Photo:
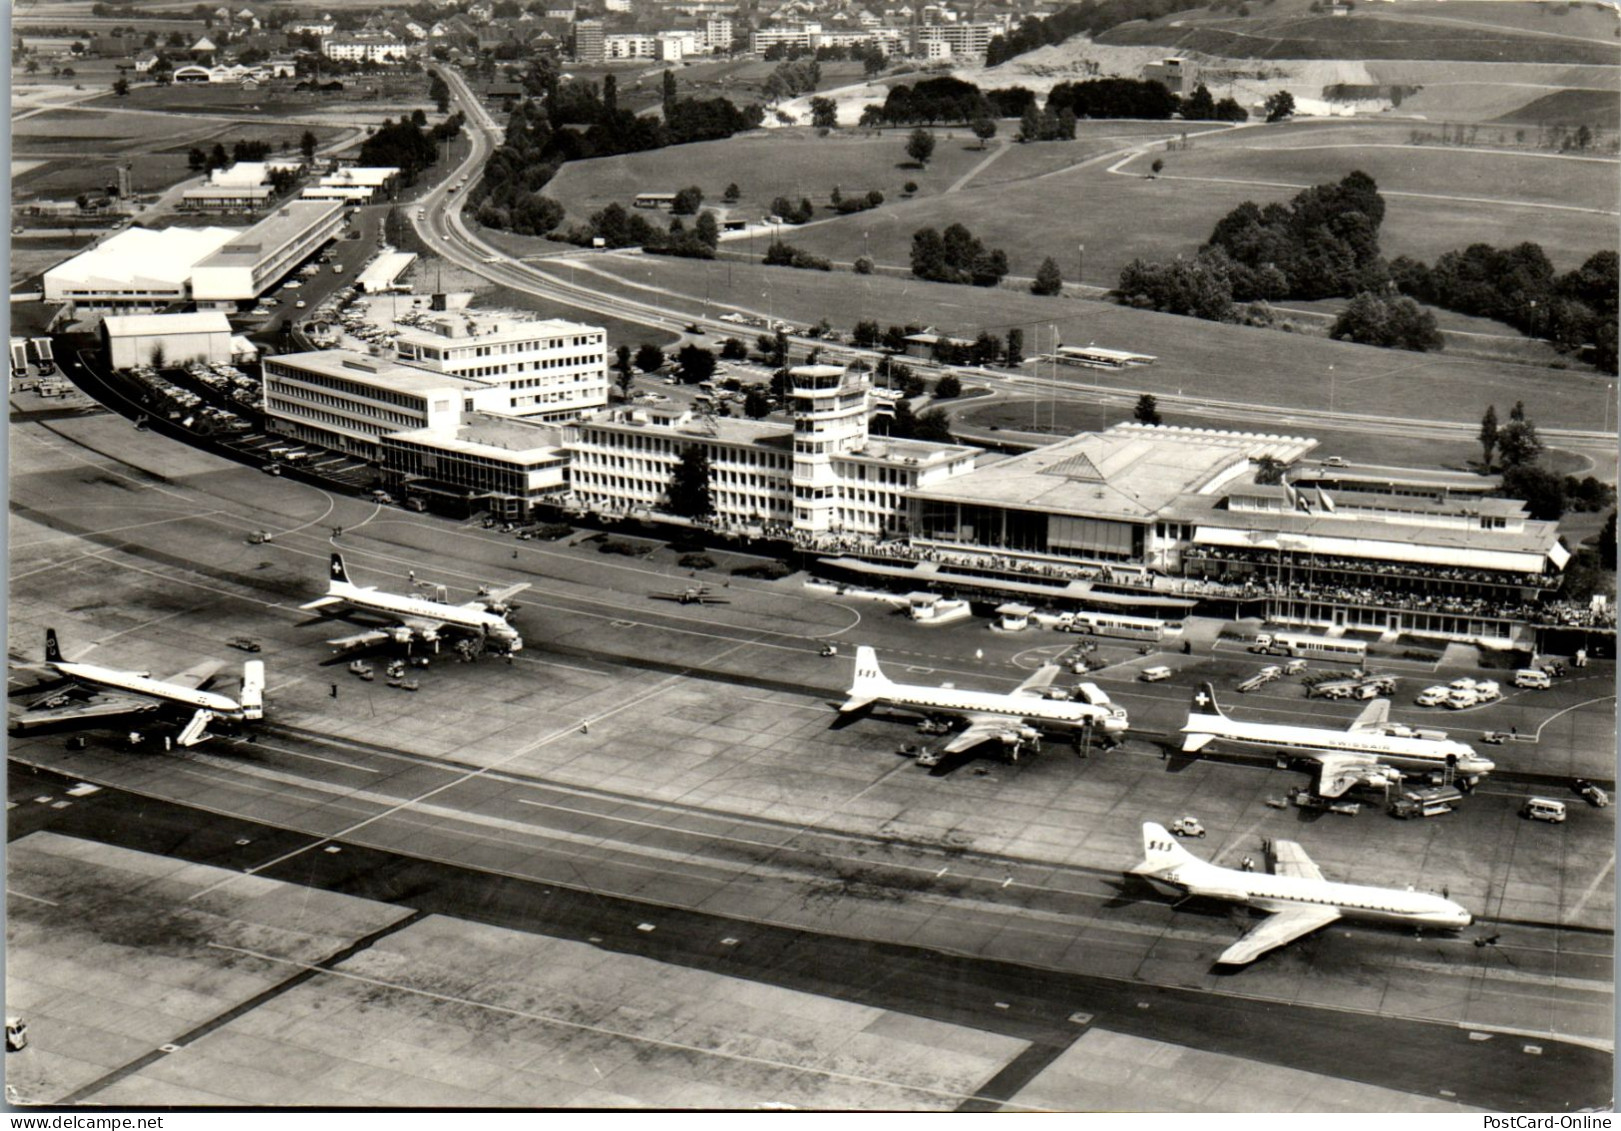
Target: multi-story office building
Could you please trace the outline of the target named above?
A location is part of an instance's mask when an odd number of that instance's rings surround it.
[[[689,448],[697,444],[708,455],[716,522],[732,528],[778,529],[808,538],[826,534],[874,538],[899,535],[908,528],[908,491],[972,471],[979,450],[965,446],[873,437],[868,433],[869,389],[865,374],[833,366],[804,366],[791,370],[794,424],[718,418],[690,411],[616,410],[584,418],[567,428],[571,495],[577,504],[612,514],[660,510],[675,468]]]
[[[484,314],[464,310],[441,314],[415,329],[403,330],[394,341],[400,362],[437,372],[473,379],[500,391],[501,402],[488,401],[495,411],[552,422],[564,421],[606,406],[610,397],[605,329],[561,320],[522,320],[513,316]]]
[[[452,427],[447,420],[437,426],[381,436],[381,462],[385,481],[405,495],[437,499],[442,508],[471,513],[480,509],[505,518],[526,519],[534,505],[557,497],[567,490],[568,457],[560,429],[488,413],[463,411]]]
[[[582,63],[602,62],[605,58],[605,36],[603,23],[597,20],[582,20],[575,23],[575,60]]]
[[[333,34],[325,36],[321,41],[321,52],[327,58],[339,61],[380,63],[404,62],[412,57],[412,44],[390,33],[378,32],[358,32],[350,34]]]

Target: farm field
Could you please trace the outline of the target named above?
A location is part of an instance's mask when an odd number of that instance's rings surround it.
[[[1596,130],[1615,131],[1621,124],[1621,105],[1613,92],[1600,89],[1580,88],[1561,90],[1547,94],[1506,113],[1498,120],[1510,123],[1542,126],[1567,125],[1571,123],[1585,124]]]
[[[397,114],[399,105],[408,108],[422,107],[432,113],[432,102],[428,99],[426,79],[414,75],[408,79],[344,76],[345,91],[324,93],[294,91],[289,80],[258,89],[247,89],[227,84],[171,85],[133,84],[129,95],[121,99],[110,92],[89,101],[88,106],[151,110],[175,114],[212,114],[232,117],[250,113],[256,117],[318,117],[336,113],[372,114],[384,109]]]
[[[1060,340],[1156,354],[1158,364],[1123,375],[1074,370],[1076,382],[1134,391],[1203,396],[1227,401],[1468,422],[1477,421],[1485,403],[1534,405],[1536,421],[1544,427],[1595,428],[1606,415],[1608,381],[1578,372],[1378,349],[1305,336],[1218,324],[1083,300],[1043,298],[1009,289],[959,287],[899,278],[805,271],[714,261],[668,261],[636,255],[609,254],[580,261],[579,269],[595,269],[631,285],[632,297],[659,299],[660,292],[689,297],[685,309],[696,312],[707,297],[711,313],[733,308],[806,324],[824,317],[844,331],[866,317],[887,325],[927,320],[941,331],[968,338],[983,330],[1002,335],[1012,326],[1023,327],[1029,355],[1050,348],[1052,327]],[[544,268],[552,277],[567,281],[568,271],[558,265]]]
[[[1435,149],[1363,150],[1356,147],[1258,153],[1229,144],[1261,140],[1259,128],[1234,132],[1181,152],[1143,155],[1130,167],[1146,173],[1151,155],[1165,158],[1166,171],[1159,179],[1107,173],[1100,165],[1058,173],[1043,180],[967,189],[946,199],[934,197],[898,202],[859,217],[830,219],[796,230],[787,238],[796,246],[840,262],[850,262],[866,248],[880,264],[908,265],[912,232],[961,221],[988,245],[1006,249],[1014,276],[1032,277],[1044,257],[1054,255],[1067,280],[1075,279],[1076,248],[1085,245],[1083,282],[1111,288],[1132,258],[1165,259],[1195,251],[1222,216],[1242,202],[1285,202],[1301,189],[1364,167],[1384,189],[1435,193],[1437,199],[1389,196],[1380,245],[1388,258],[1404,254],[1427,261],[1475,242],[1538,241],[1559,270],[1576,267],[1596,250],[1614,245],[1615,214],[1562,211],[1543,206],[1552,202],[1613,209],[1618,164],[1529,157],[1516,153],[1498,155]],[[1530,198],[1514,204],[1505,177],[1518,177]],[[1502,203],[1443,199],[1452,194],[1503,199]],[[1561,177],[1574,178],[1561,196]],[[1271,184],[1224,183],[1248,179]],[[1072,203],[1055,209],[1055,198]]]

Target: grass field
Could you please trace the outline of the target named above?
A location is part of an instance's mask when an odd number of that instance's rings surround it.
[[[1614,130],[1621,126],[1621,105],[1612,91],[1582,88],[1562,90],[1546,95],[1506,113],[1498,120],[1514,124],[1579,126],[1584,124],[1594,129]]]
[[[1167,162],[1161,179],[1108,174],[1101,165],[1030,180],[901,202],[858,217],[833,219],[794,232],[794,245],[844,263],[867,250],[882,264],[908,265],[912,232],[961,221],[989,245],[1006,249],[1014,275],[1033,276],[1043,257],[1055,256],[1066,279],[1076,278],[1077,247],[1085,245],[1083,282],[1113,287],[1123,266],[1135,258],[1163,260],[1195,251],[1223,215],[1245,200],[1285,202],[1306,185],[1338,179],[1357,167],[1370,172],[1384,189],[1509,200],[1523,193],[1521,204],[1389,196],[1380,246],[1388,257],[1404,254],[1431,261],[1443,253],[1477,242],[1539,241],[1559,269],[1575,267],[1596,250],[1614,245],[1615,215],[1553,210],[1550,203],[1613,209],[1621,164],[1411,147],[1373,149],[1353,143],[1364,139],[1405,137],[1402,127],[1348,125],[1342,140],[1333,126],[1299,126],[1277,133],[1279,145],[1325,147],[1258,151],[1272,130],[1250,129],[1214,136],[1185,151],[1157,154]],[[1224,182],[1246,180],[1275,182],[1275,186]],[[1147,173],[1146,155],[1131,167]]]
[[[918,183],[920,197],[938,194],[986,157],[967,130],[939,131],[935,156],[927,169],[913,168],[905,154],[904,133],[818,138],[812,130],[795,128],[758,132],[727,139],[567,164],[544,191],[565,205],[571,220],[580,219],[614,201],[628,207],[639,192],[674,191],[694,183],[704,190],[706,204],[719,207],[727,183],[736,182],[743,194],[735,210],[754,217],[767,213],[775,196],[806,197],[823,206],[835,185],[848,195],[873,189],[883,192],[889,203],[854,220],[877,215],[898,201],[908,180]]]
[[[1543,427],[1593,428],[1604,417],[1608,383],[1589,375],[1472,359],[1384,350],[1298,335],[1242,328],[1092,302],[1038,297],[1006,289],[985,290],[886,277],[805,271],[721,262],[671,261],[632,255],[605,255],[588,262],[622,281],[655,289],[628,292],[651,298],[660,290],[690,297],[684,309],[697,312],[707,295],[711,313],[735,308],[806,324],[826,316],[836,328],[847,329],[866,317],[885,324],[926,323],[955,336],[974,337],[981,329],[1002,335],[1011,325],[1024,328],[1027,354],[1048,348],[1054,326],[1060,340],[1156,354],[1158,364],[1123,375],[1070,370],[1075,381],[1124,389],[1365,414],[1476,421],[1488,402],[1503,407],[1523,399]],[[555,277],[567,279],[567,269],[552,268]]]

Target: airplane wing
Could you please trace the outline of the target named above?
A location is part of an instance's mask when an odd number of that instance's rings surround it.
[[[527,582],[481,592],[479,597],[464,604],[464,608],[487,609],[493,606],[505,605],[512,597],[530,588],[532,584]]]
[[[991,740],[1001,740],[1004,735],[1022,726],[1022,720],[1014,716],[991,714],[969,715],[969,725],[950,740],[941,750],[942,755],[963,752]]]
[[[145,714],[157,711],[161,705],[157,700],[135,695],[103,692],[94,694],[81,702],[63,703],[63,695],[59,692],[46,697],[33,706],[11,716],[8,726],[15,731],[23,731],[52,724]]]
[[[1376,733],[1382,731],[1389,721],[1390,699],[1374,698],[1364,709],[1348,729],[1352,733]]]
[[[1213,741],[1215,736],[1210,734],[1188,734],[1183,737],[1182,752],[1187,753],[1196,753]]]
[[[343,598],[334,596],[326,596],[298,606],[302,611],[311,611],[322,610],[346,603]]]
[[[1316,757],[1321,767],[1317,792],[1320,796],[1330,798],[1339,797],[1355,785],[1381,783],[1387,780],[1387,769],[1370,756],[1350,754],[1324,754]]]
[[[1323,880],[1322,873],[1298,843],[1290,840],[1273,840],[1272,851],[1274,858],[1273,874],[1319,881]]]
[[[1034,673],[1012,692],[1013,695],[1039,696],[1046,687],[1050,686],[1061,670],[1058,665],[1048,664]]]
[[[199,688],[212,679],[223,665],[217,661],[210,660],[202,662],[170,678],[167,682],[195,689]]]
[[[339,649],[345,649],[356,648],[384,642],[393,639],[393,633],[382,629],[369,629],[352,635],[328,640],[328,644]]]
[[[1322,906],[1295,906],[1273,914],[1258,924],[1218,957],[1217,963],[1224,965],[1245,965],[1273,949],[1286,944],[1338,920],[1341,916],[1338,908]]]

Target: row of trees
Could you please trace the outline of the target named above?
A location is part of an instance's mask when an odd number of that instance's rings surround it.
[[[768,246],[763,259],[764,264],[824,271],[830,271],[832,267],[831,261],[794,247],[777,239]]]
[[[418,175],[437,160],[439,142],[455,137],[462,128],[462,115],[454,115],[430,130],[425,129],[425,114],[419,110],[410,118],[403,116],[397,120],[387,120],[362,142],[359,159],[362,165],[398,167],[403,184],[412,184]]]
[[[961,123],[966,124],[982,118],[1020,117],[1035,101],[1035,94],[1023,87],[982,90],[974,83],[949,76],[942,76],[923,80],[913,85],[899,84],[891,87],[882,105],[870,104],[864,108],[859,124],[866,127]]]
[[[1558,276],[1540,245],[1527,241],[1511,248],[1498,248],[1483,243],[1442,255],[1432,267],[1404,256],[1390,262],[1390,275],[1402,292],[1445,309],[1502,321],[1530,336],[1544,338],[1566,353],[1592,345],[1595,365],[1609,373],[1617,372],[1617,297],[1621,290],[1617,251],[1607,249],[1593,254],[1577,269]]]
[[[639,246],[652,253],[692,258],[713,259],[718,244],[719,228],[713,212],[707,210],[700,213],[689,228],[681,217],[673,217],[667,230],[662,231],[641,215],[628,210],[615,201],[590,216],[587,221],[557,234],[554,238],[581,246],[593,246],[598,239],[608,249]],[[538,197],[534,206],[557,210],[546,230],[556,227],[563,215],[561,206],[548,198]],[[479,213],[481,223],[491,203],[486,200]]]
[[[999,338],[983,330],[969,346],[960,346],[941,336],[932,348],[933,359],[946,364],[988,365],[999,362],[1009,366],[1017,366],[1023,361],[1024,330],[1016,326],[1008,330],[1005,338]],[[852,329],[851,342],[860,348],[885,350],[891,354],[903,354],[907,348],[907,337],[924,331],[924,327],[915,325],[882,327],[874,320],[862,320]],[[937,385],[936,396],[953,397],[960,394],[960,386],[954,390],[950,385],[943,392]],[[915,396],[924,391],[920,377],[916,389],[905,395]]]

